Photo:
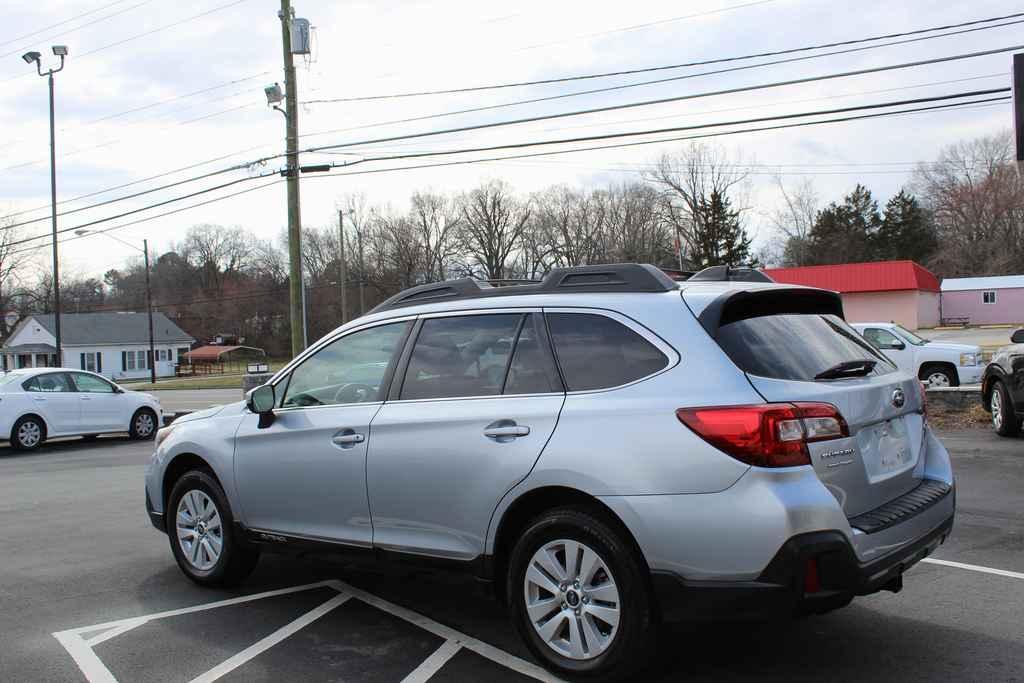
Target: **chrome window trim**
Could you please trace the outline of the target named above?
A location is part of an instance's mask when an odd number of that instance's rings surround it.
[[[657,371],[624,384],[604,388],[574,391],[566,391],[566,396],[586,395],[603,393],[617,390],[635,385],[670,371],[682,362],[682,357],[669,343],[638,321],[628,316],[613,310],[593,307],[583,307],[559,306],[557,307],[544,307],[542,312],[546,315],[550,313],[585,314],[602,315],[623,325],[653,345],[666,356],[668,362],[664,367]],[[555,343],[552,338],[551,343],[554,348]]]

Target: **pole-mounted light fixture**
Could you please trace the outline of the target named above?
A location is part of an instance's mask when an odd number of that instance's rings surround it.
[[[41,57],[40,53],[36,51],[32,51],[25,53],[22,57],[25,62],[30,64],[34,63],[38,63]]]

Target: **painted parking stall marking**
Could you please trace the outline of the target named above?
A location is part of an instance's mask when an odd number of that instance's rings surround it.
[[[319,623],[345,606],[363,605],[398,620],[429,636],[438,645],[425,653],[423,660],[405,675],[395,678],[410,683],[423,683],[440,673],[444,677],[445,667],[461,660],[456,656],[465,653],[515,677],[546,681],[558,680],[543,668],[435,621],[421,614],[394,604],[337,580],[328,580],[282,589],[269,591],[188,607],[60,631],[53,634],[71,656],[90,683],[115,683],[118,679],[96,651],[96,647],[105,643],[115,644],[117,638],[145,625],[182,616],[237,606],[287,595],[327,588],[333,590],[334,595],[193,678],[194,683],[208,683],[230,677],[232,673],[243,673],[246,665],[296,634]]]

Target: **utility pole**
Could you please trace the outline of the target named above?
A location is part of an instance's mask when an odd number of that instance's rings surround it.
[[[298,125],[297,87],[291,40],[291,25],[293,13],[289,0],[282,0],[279,15],[281,23],[284,70],[285,75],[287,186],[290,311],[291,344],[293,356],[297,356],[305,348],[304,333],[303,287],[302,268],[300,199],[299,188]]]
[[[339,271],[339,280],[341,300],[341,325],[347,321],[347,268],[345,258],[345,238],[343,226],[343,221],[344,211],[339,209],[339,246],[340,250]]]
[[[153,312],[150,277],[150,267],[148,249],[148,240],[144,238],[143,245],[147,304],[148,324],[149,348],[149,359],[151,383],[155,385],[156,379],[154,338],[153,321]]]
[[[365,315],[365,296],[364,292],[365,278],[365,270],[362,231],[356,226],[359,264],[359,285],[360,315]]]

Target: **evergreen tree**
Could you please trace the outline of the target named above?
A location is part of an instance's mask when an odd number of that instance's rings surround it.
[[[874,259],[874,241],[882,223],[877,202],[868,189],[859,184],[845,197],[842,205],[833,202],[819,213],[809,236],[810,246],[810,261],[814,264],[832,264],[870,261]]]
[[[714,265],[755,265],[751,250],[752,239],[748,235],[740,220],[740,212],[732,208],[731,202],[724,194],[714,191],[708,196],[700,199],[694,227],[691,259],[697,268],[703,268]]]
[[[905,259],[923,263],[934,253],[938,245],[934,227],[927,214],[914,196],[901,189],[899,193],[891,198],[886,205],[881,225],[874,239],[874,257],[879,260],[900,260]]]

